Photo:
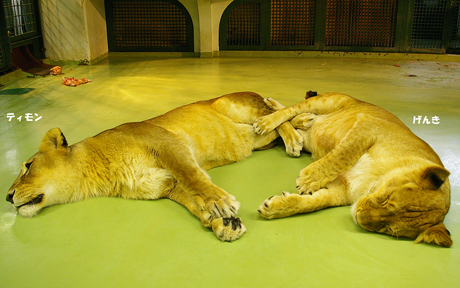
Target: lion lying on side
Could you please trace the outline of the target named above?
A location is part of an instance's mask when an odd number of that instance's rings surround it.
[[[264,102],[262,97],[254,93],[242,92],[222,96],[211,100],[198,102],[175,109],[163,115],[143,122],[127,123],[70,146],[61,131],[57,128],[50,130],[43,139],[38,152],[23,165],[19,176],[8,191],[6,199],[16,207],[20,215],[26,217],[35,216],[39,210],[47,206],[76,201],[96,196],[117,197],[136,199],[150,199],[169,198],[184,206],[199,219],[205,227],[210,227],[221,241],[232,241],[240,237],[246,230],[240,219],[234,217],[240,207],[234,196],[213,184],[204,170],[242,160],[251,155],[253,150],[268,148],[280,134],[285,142],[288,153],[298,157],[302,148],[302,138],[289,123],[284,124],[275,131],[261,136],[254,133],[253,122],[260,117],[273,112]]]
[[[288,108],[282,109],[257,121],[254,125],[258,133],[265,135],[286,121],[294,117],[291,122],[296,127],[303,127],[304,149],[312,153],[314,162],[301,171],[296,183],[300,194],[292,194],[285,192],[280,196],[270,197],[259,206],[259,214],[268,219],[285,217],[300,213],[306,213],[334,206],[353,205],[352,214],[355,221],[366,230],[415,239],[416,243],[425,242],[447,247],[452,245],[450,234],[442,222],[450,207],[450,187],[448,177],[450,173],[445,169],[440,159],[430,146],[411,132],[397,117],[381,108],[340,93],[325,93]],[[266,98],[267,103],[277,109],[283,108],[278,102]]]

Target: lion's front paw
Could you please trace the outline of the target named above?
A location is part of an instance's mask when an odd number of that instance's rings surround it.
[[[297,186],[296,187],[300,194],[304,195],[306,194],[311,195],[317,191],[324,187],[329,183],[331,179],[325,175],[322,171],[318,170],[312,169],[311,168],[313,164],[312,163],[310,168],[310,166],[302,170],[299,176],[296,181]]]
[[[317,182],[313,182],[311,178],[309,177],[298,177],[296,181],[297,186],[296,187],[300,194],[303,195],[307,195],[305,194],[311,195],[320,189],[320,184]]]
[[[277,126],[272,115],[274,114],[269,114],[271,115],[264,116],[256,120],[253,125],[255,132],[261,135],[263,135],[270,132],[274,130]]]
[[[297,205],[299,200],[300,195],[288,193],[289,192],[282,192],[282,195],[278,196],[273,196],[267,199],[259,206],[258,212],[263,218],[270,219],[286,217],[293,215],[297,213]]]
[[[314,123],[316,115],[311,113],[303,113],[298,115],[292,119],[290,121],[294,128],[302,130],[308,130]]]
[[[214,194],[209,197],[205,198],[204,199],[205,195],[195,195],[194,199],[196,204],[203,210],[205,210],[210,213],[213,218],[231,217],[236,215],[239,209],[240,204],[233,195],[223,192],[226,194],[221,194],[219,199],[219,195]]]
[[[296,130],[292,130],[295,132],[288,136],[289,137],[284,137],[283,140],[285,144],[287,154],[291,156],[292,157],[300,157],[301,152],[303,149],[303,138]]]
[[[217,218],[212,221],[212,229],[219,240],[224,241],[228,241],[230,242],[235,240],[242,236],[246,229],[242,222],[240,218],[234,217],[233,216],[228,218]]]
[[[214,216],[213,218],[212,214],[205,210],[203,210],[202,212],[201,210],[201,214],[200,218],[201,222],[204,227],[212,227],[212,221],[214,220]]]
[[[222,218],[222,217],[226,218],[231,217],[236,215],[239,209],[240,205],[240,204],[233,195],[228,196],[230,197],[225,197],[221,199],[208,201],[206,205],[206,210],[210,212],[215,218]]]

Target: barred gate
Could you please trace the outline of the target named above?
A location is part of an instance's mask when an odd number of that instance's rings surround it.
[[[241,48],[256,46],[256,47],[261,45],[261,39],[264,35],[261,33],[262,13],[262,6],[260,2],[251,2],[247,3],[242,3],[236,7],[228,17],[228,22],[224,23],[228,25],[227,34],[227,40],[226,44],[230,46],[237,46]]]
[[[193,30],[193,24],[190,16],[186,9],[179,1],[169,0],[114,0],[105,2],[106,12],[108,37],[109,51],[114,52],[150,52],[154,51],[165,52],[193,52],[194,47]]]
[[[456,53],[460,54],[460,1],[457,0],[452,3],[452,11],[453,16],[452,23],[452,27],[453,27],[450,39],[450,43],[448,43],[447,48],[447,52],[450,53]]]
[[[11,59],[10,54],[12,49],[17,47],[28,46],[31,51],[36,58],[43,58],[44,54],[41,31],[38,8],[38,0],[2,0],[2,7],[0,15],[0,36],[1,40],[0,51],[0,72],[11,68]]]
[[[11,59],[9,56],[9,44],[6,26],[6,24],[4,21],[5,17],[4,16],[4,10],[0,8],[0,62],[0,73],[7,70],[11,68],[12,64],[11,63]]]
[[[325,46],[339,46],[362,47],[395,47],[395,41],[397,12],[398,0],[392,0],[354,1],[332,0],[328,0],[326,8],[326,19]]]
[[[270,7],[270,45],[273,47],[296,46],[310,46],[314,45],[315,35],[316,5],[315,1],[294,1],[272,0]]]
[[[406,52],[419,52],[444,53],[448,50],[459,48],[459,12],[457,0],[325,0],[235,0],[226,9],[220,22],[220,50],[296,50]]]

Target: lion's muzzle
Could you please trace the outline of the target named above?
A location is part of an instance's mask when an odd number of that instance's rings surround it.
[[[7,193],[6,200],[7,201],[13,204],[14,204],[14,200],[13,199],[15,192],[15,191],[14,189],[11,193],[9,192]]]
[[[37,204],[42,202],[44,195],[45,194],[41,194],[39,195],[30,201],[19,206],[17,206],[18,209],[26,205],[32,205]]]
[[[16,190],[12,190],[12,191],[7,193],[6,200],[7,201],[13,204],[18,209],[24,206],[28,205],[32,205],[37,204],[42,202],[44,197],[44,194],[40,194],[31,200],[25,203],[19,205],[15,205],[14,196],[16,192]]]

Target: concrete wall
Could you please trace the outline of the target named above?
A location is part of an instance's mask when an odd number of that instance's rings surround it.
[[[91,58],[88,49],[89,43],[88,43],[84,12],[81,5],[82,0],[40,0],[40,6],[44,44],[46,50],[45,55],[53,60],[87,60]]]
[[[40,0],[39,5],[41,14],[42,28],[46,57],[52,60],[69,60],[86,62],[90,62],[98,59],[104,57],[108,51],[106,25],[105,19],[104,0]]]
[[[52,60],[70,60],[88,62],[95,62],[108,54],[108,44],[104,0],[40,0],[40,7],[44,42],[46,57]],[[192,19],[194,28],[194,52],[202,57],[212,57],[214,51],[219,51],[219,26],[222,13],[233,0],[179,0],[188,11]]]
[[[89,50],[89,61],[94,61],[98,59],[102,58],[106,56],[108,52],[108,44],[106,22],[104,0],[85,0],[84,10],[85,20]]]

